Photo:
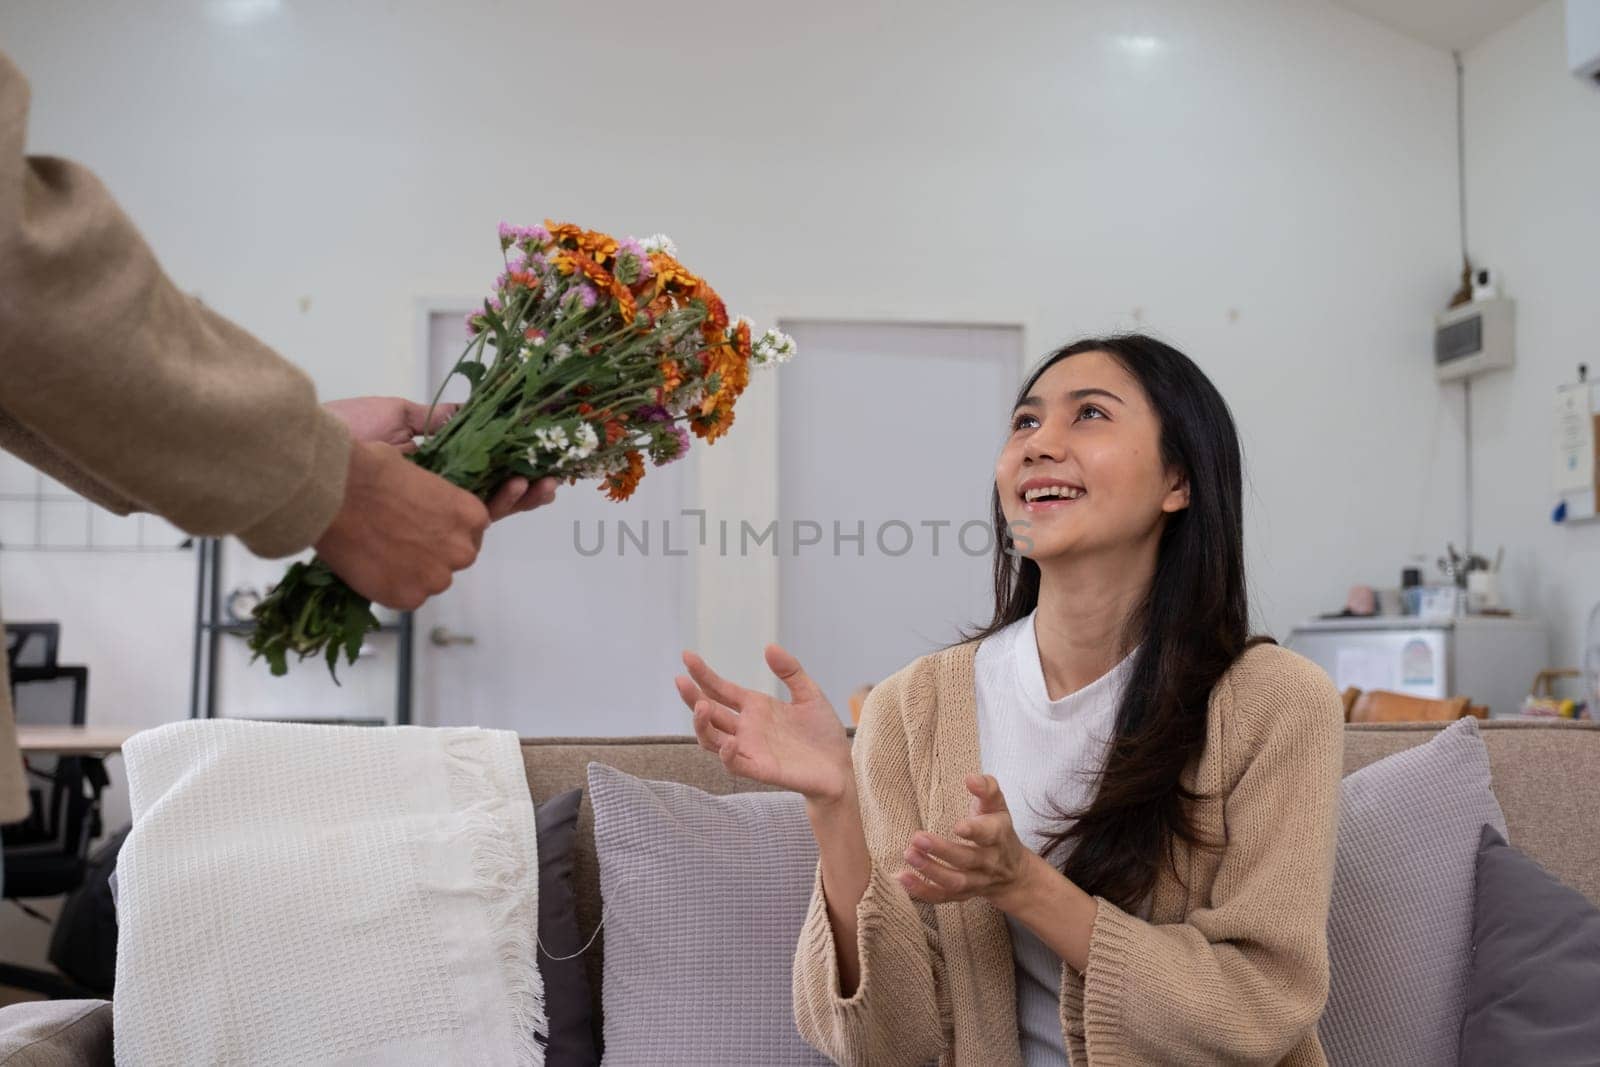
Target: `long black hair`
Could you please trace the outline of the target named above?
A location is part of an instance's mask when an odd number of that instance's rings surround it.
[[[1180,471],[1189,488],[1188,508],[1169,515],[1160,537],[1155,573],[1146,597],[1128,621],[1124,648],[1138,647],[1094,799],[1083,810],[1058,813],[1062,823],[1042,848],[1079,887],[1125,908],[1137,908],[1148,896],[1176,841],[1203,846],[1191,808],[1201,797],[1182,785],[1181,774],[1204,747],[1210,692],[1250,643],[1243,545],[1242,462],[1236,427],[1224,399],[1200,368],[1179,350],[1142,334],[1083,339],[1054,351],[1040,364],[1017,395],[1019,404],[1045,371],[1066,358],[1099,351],[1117,360],[1142,386],[1160,422],[1160,455],[1166,467]],[[1015,553],[1005,536],[997,536],[994,560],[994,617],[968,639],[979,640],[1027,617],[1037,607],[1041,573],[1037,562]],[[1007,527],[997,485],[992,498],[992,516],[997,532]]]

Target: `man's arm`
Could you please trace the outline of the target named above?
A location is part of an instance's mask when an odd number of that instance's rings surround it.
[[[350,455],[350,438],[339,420],[317,404],[311,380],[265,345],[173,286],[136,229],[93,175],[70,162],[24,154],[29,89],[19,70],[0,53],[0,409],[22,432],[7,436],[33,445],[29,459],[113,510],[147,509],[194,534],[234,534],[260,556],[283,556],[313,545],[339,512]]]

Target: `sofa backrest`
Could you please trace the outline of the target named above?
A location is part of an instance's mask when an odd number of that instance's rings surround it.
[[[1490,757],[1492,787],[1505,815],[1510,842],[1600,906],[1600,768],[1600,723],[1553,720],[1488,720],[1478,724]],[[1345,774],[1386,756],[1426,741],[1449,723],[1385,723],[1346,726]]]
[[[1600,722],[1492,720],[1479,724],[1490,755],[1493,788],[1504,811],[1512,843],[1600,906],[1600,761]],[[715,756],[699,748],[692,736],[609,738],[545,738],[524,740],[522,750],[529,787],[536,805],[557,794],[586,785],[587,764],[598,761],[642,778],[683,782],[717,795],[767,788],[729,775]],[[1447,723],[1387,723],[1347,725],[1344,770],[1347,774],[1383,757],[1424,742]],[[587,939],[601,915],[598,868],[593,839],[593,816],[586,790],[579,814],[574,872],[579,931]],[[604,933],[585,956],[598,1019]]]

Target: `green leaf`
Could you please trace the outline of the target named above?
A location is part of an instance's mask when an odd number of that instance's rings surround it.
[[[346,606],[342,643],[349,662],[354,664],[364,641],[365,633],[377,627],[377,620],[366,603],[359,599],[352,599]],[[338,645],[331,645],[336,654]]]
[[[467,378],[475,388],[485,372],[485,368],[482,363],[474,361],[467,361],[457,366],[457,372]]]

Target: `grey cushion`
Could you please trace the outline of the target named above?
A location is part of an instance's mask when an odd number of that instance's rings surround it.
[[[1473,719],[1462,719],[1425,744],[1375,762],[1344,779],[1329,924],[1332,989],[1319,1032],[1329,1061],[1336,1065],[1406,1064],[1413,1067],[1455,1065],[1464,1010],[1471,938],[1476,860],[1481,828],[1487,824],[1504,833],[1504,818],[1490,787],[1489,759]]]
[[[113,1063],[111,1002],[99,1000],[59,1000],[17,1003],[0,1009],[0,1067],[110,1067]]]
[[[1505,1064],[1526,1063],[1550,1067],[1596,1063],[1600,1058],[1600,912],[1582,894],[1562,883],[1488,827],[1484,828],[1478,853],[1472,963],[1460,1044],[1460,1063],[1465,1067],[1500,1067]]]
[[[535,810],[539,873],[538,930],[540,947],[538,962],[544,985],[549,1034],[546,1055],[547,1067],[590,1067],[599,1063],[593,1028],[593,1013],[588,979],[581,951],[586,940],[579,933],[572,879],[576,830],[582,790],[569,790],[538,805]]]
[[[803,1042],[794,1025],[790,987],[793,956],[812,890],[817,851],[799,796],[786,793],[753,793],[716,797],[687,785],[643,780],[600,764],[590,764],[588,776],[605,916],[604,1047],[606,1065],[690,1063],[704,1067],[820,1065],[830,1062]]]

